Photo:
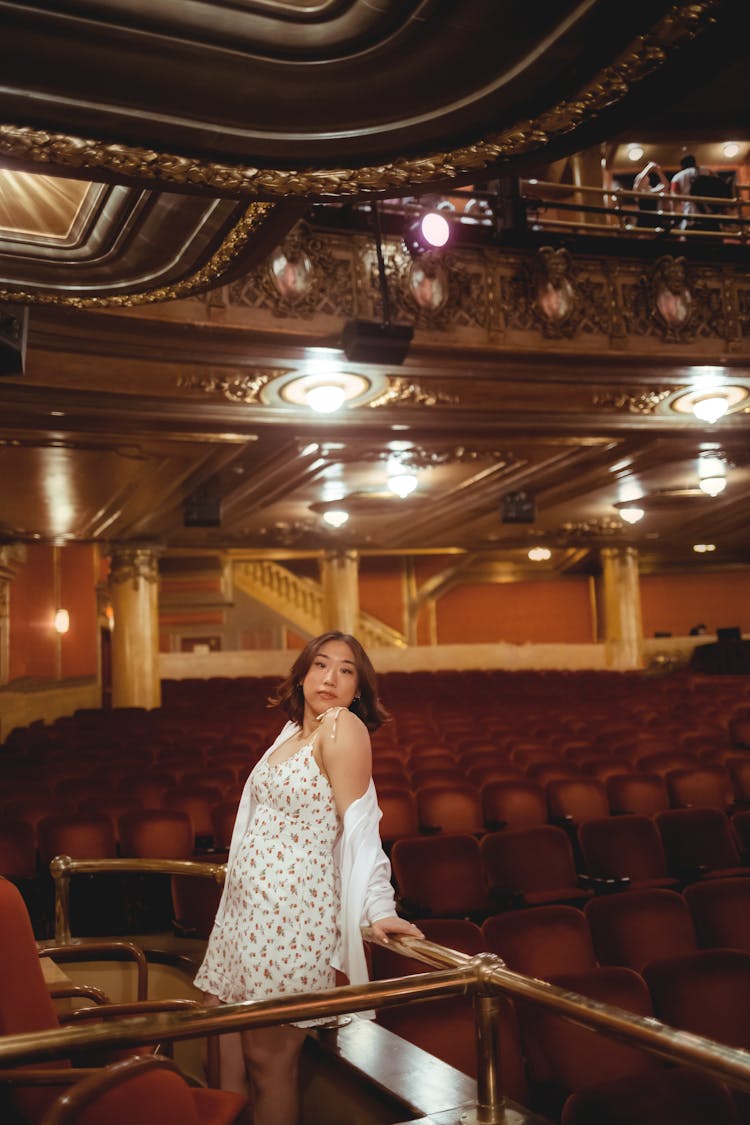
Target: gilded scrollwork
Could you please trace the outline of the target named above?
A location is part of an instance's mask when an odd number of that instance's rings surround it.
[[[297,224],[262,268],[250,272],[228,286],[229,305],[269,310],[273,316],[284,318],[298,317],[308,319],[316,315],[351,316],[354,310],[353,287],[353,266],[351,250],[346,241],[312,234],[306,224]]]
[[[124,177],[267,197],[352,195],[395,188],[400,195],[415,185],[439,179],[445,181],[487,168],[503,159],[532,152],[589,121],[624,97],[633,86],[662,65],[669,53],[695,38],[710,23],[721,0],[701,0],[691,4],[675,3],[647,34],[639,36],[618,58],[604,68],[574,96],[546,109],[536,118],[517,122],[501,131],[453,149],[355,168],[279,169],[212,162],[146,148],[106,142],[12,124],[0,125],[0,154],[24,162],[91,170],[93,176],[98,168]]]
[[[219,396],[234,403],[255,404],[261,401],[261,392],[270,382],[289,373],[289,368],[253,368],[251,374],[237,374],[183,375],[178,378],[178,387],[185,390],[202,392],[210,395]]]
[[[633,414],[645,415],[654,413],[658,406],[675,391],[675,387],[658,387],[645,389],[617,389],[594,393],[593,402],[594,406],[612,410],[625,410]]]
[[[389,376],[387,389],[367,404],[370,408],[397,405],[406,405],[423,407],[446,406],[454,406],[459,404],[459,397],[443,392],[426,390],[419,382],[405,378]]]
[[[541,247],[533,259],[519,259],[516,270],[512,275],[501,274],[499,280],[501,308],[505,324],[510,329],[539,332],[543,337],[551,339],[573,338],[581,334],[611,335],[612,322],[608,285],[605,278],[596,278],[591,271],[584,273],[581,265],[566,248]]]

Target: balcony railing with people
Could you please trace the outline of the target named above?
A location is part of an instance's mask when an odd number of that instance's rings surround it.
[[[389,951],[420,961],[435,971],[275,999],[229,1004],[214,1008],[193,1007],[154,1015],[119,1017],[91,1026],[80,1025],[0,1037],[0,1082],[33,1083],[33,1070],[21,1069],[31,1064],[72,1057],[94,1046],[97,1051],[180,1041],[247,1029],[322,1017],[330,1017],[453,996],[472,996],[476,1031],[477,1081],[475,1107],[461,1106],[463,1120],[495,1125],[508,1121],[499,1070],[498,999],[506,996],[672,1062],[681,1063],[741,1090],[750,1091],[750,1053],[665,1025],[659,1021],[510,970],[498,956],[486,952],[471,956],[424,939],[392,937],[386,944]],[[52,866],[57,886],[57,939],[70,938],[70,925],[67,910],[67,887],[71,876],[120,870],[126,861],[128,870],[195,876],[221,881],[221,865],[127,860],[76,861],[57,856]],[[371,930],[364,930],[365,940],[380,945]],[[48,1083],[61,1076],[47,1070]]]

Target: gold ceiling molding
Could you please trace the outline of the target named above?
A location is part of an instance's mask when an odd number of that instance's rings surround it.
[[[261,392],[272,381],[290,373],[291,368],[254,368],[252,374],[242,375],[212,375],[208,376],[188,375],[180,376],[177,384],[179,388],[187,390],[197,390],[207,394],[220,395],[231,402],[249,404],[261,403]]]
[[[395,405],[412,405],[433,407],[439,405],[458,405],[460,401],[457,396],[435,391],[426,391],[418,382],[399,377],[388,376],[388,388],[366,405],[371,408]]]
[[[602,408],[620,410],[626,409],[630,413],[643,415],[652,414],[663,401],[675,392],[685,388],[673,387],[659,387],[646,390],[640,389],[616,390],[598,393],[593,396],[593,404]]]
[[[438,179],[448,180],[492,166],[499,160],[533,151],[574,130],[623,98],[632,86],[657,69],[671,52],[698,36],[713,20],[722,0],[701,0],[695,3],[676,3],[650,31],[640,36],[572,98],[564,100],[533,119],[522,121],[478,141],[443,152],[355,168],[275,169],[204,161],[146,148],[110,143],[12,124],[0,125],[0,155],[46,166],[96,170],[102,169],[131,178],[173,184],[191,184],[236,193],[279,197],[317,195],[349,195],[389,189],[404,191],[417,184]]]
[[[215,283],[244,249],[252,236],[265,222],[274,205],[270,203],[253,202],[247,208],[242,218],[231,230],[221,244],[204,265],[194,274],[174,284],[122,295],[83,297],[71,295],[0,289],[0,302],[73,307],[80,309],[105,308],[128,308],[185,298]]]

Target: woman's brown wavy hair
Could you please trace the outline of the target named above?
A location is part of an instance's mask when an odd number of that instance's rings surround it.
[[[357,698],[353,699],[349,709],[358,716],[371,732],[377,730],[390,716],[379,700],[376,675],[371,662],[360,642],[351,635],[336,631],[329,631],[309,641],[296,659],[288,676],[280,685],[275,695],[269,698],[269,706],[279,706],[300,728],[303,722],[304,710],[303,681],[316,655],[324,645],[332,641],[341,641],[348,645],[352,652],[357,675]]]

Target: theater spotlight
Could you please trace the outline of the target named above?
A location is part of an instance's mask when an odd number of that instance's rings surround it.
[[[446,245],[450,236],[450,225],[444,215],[439,212],[433,211],[421,215],[409,222],[404,233],[404,242],[407,250],[412,257],[417,257],[427,251],[438,249]]]

